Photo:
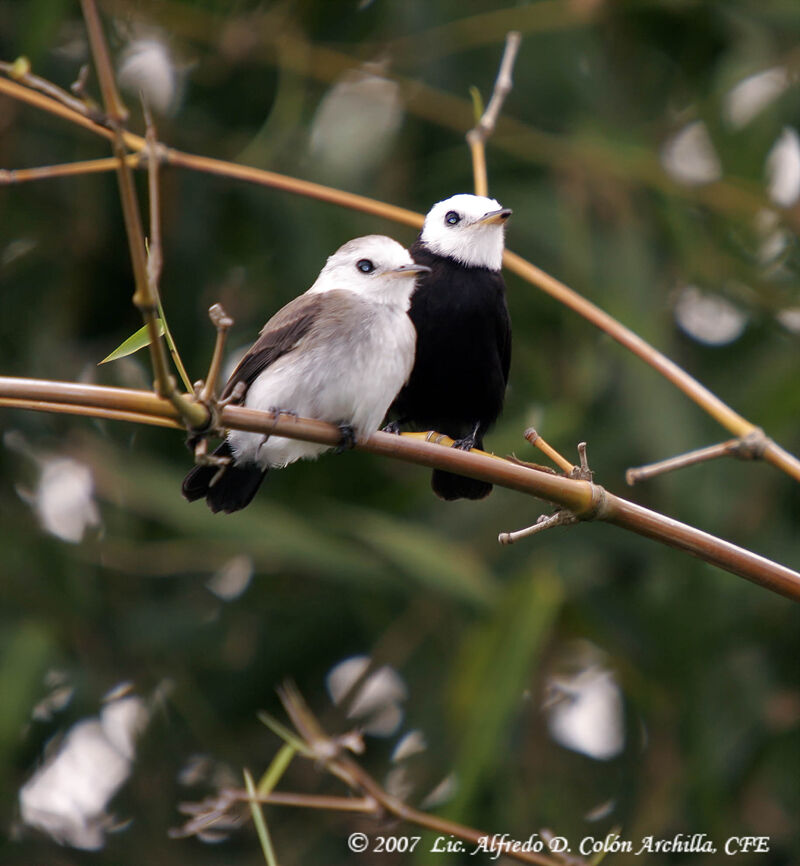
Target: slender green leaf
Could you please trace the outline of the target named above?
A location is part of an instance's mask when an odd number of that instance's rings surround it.
[[[469,91],[472,102],[475,124],[478,124],[484,112],[484,106],[480,90],[475,86],[471,84]]]
[[[270,866],[278,866],[277,861],[261,806],[255,799],[251,799],[250,806],[254,823],[266,862]],[[255,798],[257,793],[253,779],[249,771],[245,768],[243,772],[246,788],[251,798]]]
[[[281,739],[283,740],[286,746],[308,757],[313,757],[313,753],[309,747],[298,737],[290,730],[269,714],[262,711],[257,714],[260,721]]]
[[[145,325],[130,336],[116,349],[98,363],[104,364],[132,354],[149,345],[150,339],[147,326]],[[163,336],[165,330],[163,321],[160,318],[156,320],[160,336]]]
[[[259,781],[257,790],[260,796],[265,796],[271,793],[288,767],[298,750],[292,744],[284,743]]]
[[[477,625],[466,635],[461,648],[454,661],[450,698],[451,710],[460,727],[460,757],[458,762],[459,792],[450,809],[450,816],[459,819],[473,802],[479,787],[508,749],[508,733],[522,704],[522,696],[530,686],[530,678],[548,638],[563,600],[563,589],[559,577],[545,564],[537,562],[534,567],[525,570],[508,586],[503,598],[490,617]]]

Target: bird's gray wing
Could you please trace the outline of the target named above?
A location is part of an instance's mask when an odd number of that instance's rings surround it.
[[[299,296],[278,311],[264,326],[258,339],[243,357],[223,389],[221,398],[228,398],[238,383],[244,383],[246,390],[258,375],[279,358],[294,350],[304,337],[308,336],[324,322],[337,321],[356,298],[352,293],[338,290],[325,293]]]

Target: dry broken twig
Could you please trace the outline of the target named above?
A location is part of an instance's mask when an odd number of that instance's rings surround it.
[[[253,803],[358,813],[373,817],[378,821],[397,820],[475,845],[477,851],[494,837],[490,834],[414,808],[386,791],[352,756],[350,744],[362,740],[357,731],[336,737],[326,733],[296,688],[290,682],[279,689],[280,698],[300,740],[290,731],[285,734],[298,749],[298,753],[341,781],[356,796],[316,795],[271,791],[266,794],[255,794],[251,791],[227,788],[199,803],[182,804],[181,811],[190,816],[189,820],[170,835],[177,837],[227,832],[241,825],[245,818],[244,805]],[[510,846],[501,852],[506,858],[539,866],[562,866],[564,861],[559,857],[533,851],[515,850]],[[279,722],[268,722],[277,733],[283,729]],[[586,866],[585,861],[575,858],[574,864]]]

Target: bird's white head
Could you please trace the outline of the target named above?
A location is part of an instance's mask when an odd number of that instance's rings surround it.
[[[427,214],[420,237],[423,244],[432,252],[440,256],[451,258],[467,267],[481,267],[496,271],[501,269],[504,244],[504,226],[512,211],[504,208],[494,199],[470,194],[457,194],[434,205]]]
[[[347,242],[328,258],[317,279],[307,293],[319,293],[335,290],[347,290],[364,296],[375,302],[401,305],[408,309],[410,298],[416,286],[416,277],[430,270],[426,266],[415,263],[406,249],[396,241],[386,236],[378,235],[368,235]]]

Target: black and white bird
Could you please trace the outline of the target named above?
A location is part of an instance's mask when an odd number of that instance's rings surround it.
[[[351,240],[329,257],[313,287],[278,311],[265,325],[259,337],[235,369],[221,395],[247,407],[271,411],[280,410],[336,424],[342,428],[344,441],[368,435],[377,430],[389,407],[411,372],[415,354],[416,332],[407,313],[418,275],[430,269],[414,262],[407,250],[389,237],[372,235]],[[187,474],[181,490],[190,502],[204,497],[212,511],[234,512],[248,506],[270,468],[281,468],[300,459],[314,459],[329,448],[325,445],[256,433],[232,430],[214,453],[217,458],[230,458],[227,465],[197,465]]]
[[[501,269],[504,246],[504,225],[512,212],[493,199],[469,194],[459,194],[435,204],[427,215],[420,235],[409,251],[416,262],[428,266],[431,272],[421,277],[408,312],[417,330],[416,361],[410,378],[393,405],[394,430],[405,424],[421,430],[432,429],[456,439],[455,448],[483,448],[483,436],[502,412],[511,356],[511,327]],[[436,469],[431,484],[437,495],[446,500],[483,498],[490,493],[493,485]]]

